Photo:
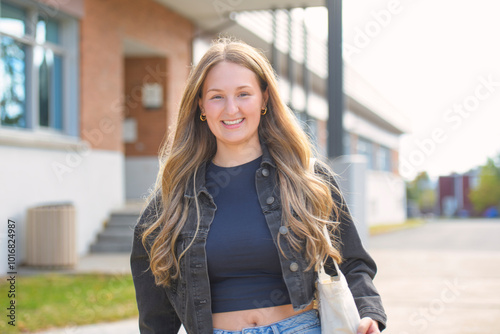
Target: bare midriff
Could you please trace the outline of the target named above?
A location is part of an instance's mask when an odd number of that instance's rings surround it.
[[[286,305],[237,311],[216,313],[212,314],[213,323],[213,327],[218,329],[230,331],[239,331],[245,328],[264,326],[272,324],[314,308],[312,303],[304,309],[299,311],[294,311],[291,304]]]

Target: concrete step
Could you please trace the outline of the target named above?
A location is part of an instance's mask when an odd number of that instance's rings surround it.
[[[108,222],[102,231],[97,236],[95,243],[91,245],[90,252],[93,253],[129,252],[131,251],[134,232],[134,228],[140,215],[139,210],[130,210],[130,208],[126,208],[123,210],[119,210],[112,213]]]
[[[129,234],[123,233],[110,233],[105,231],[100,233],[99,233],[97,237],[97,243],[102,242],[104,243],[114,241],[121,241],[125,243],[131,243],[133,240],[133,233],[127,233]]]
[[[136,224],[139,218],[139,214],[127,213],[113,213],[110,218],[109,222],[106,224],[109,226],[127,226],[134,227]]]
[[[129,233],[127,234],[133,233],[134,229],[135,228],[130,226],[124,225],[111,225],[107,224],[102,232],[102,233],[106,232],[107,233]]]
[[[90,252],[93,253],[130,253],[132,249],[132,243],[112,242],[108,242],[104,243],[96,243],[92,245],[91,244]]]

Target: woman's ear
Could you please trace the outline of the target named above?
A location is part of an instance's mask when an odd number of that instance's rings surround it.
[[[263,107],[264,109],[267,105],[268,100],[269,98],[269,94],[268,87],[266,87],[265,91],[263,93]]]
[[[203,114],[203,105],[201,95],[198,99],[198,104],[201,111]]]

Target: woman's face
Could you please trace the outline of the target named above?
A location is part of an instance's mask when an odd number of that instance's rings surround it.
[[[217,139],[217,148],[235,146],[243,148],[247,145],[254,145],[259,143],[258,128],[261,116],[261,111],[265,108],[268,96],[267,90],[262,93],[256,74],[247,68],[231,62],[221,62],[213,67],[208,73],[202,88],[202,96],[199,102],[202,113],[206,115],[206,120],[211,131]]]

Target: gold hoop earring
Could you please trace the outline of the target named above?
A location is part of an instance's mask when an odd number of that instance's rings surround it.
[[[202,122],[206,121],[206,115],[204,114],[200,114],[200,119]]]
[[[265,115],[267,112],[267,107],[265,107],[265,108],[261,110],[261,115]]]

